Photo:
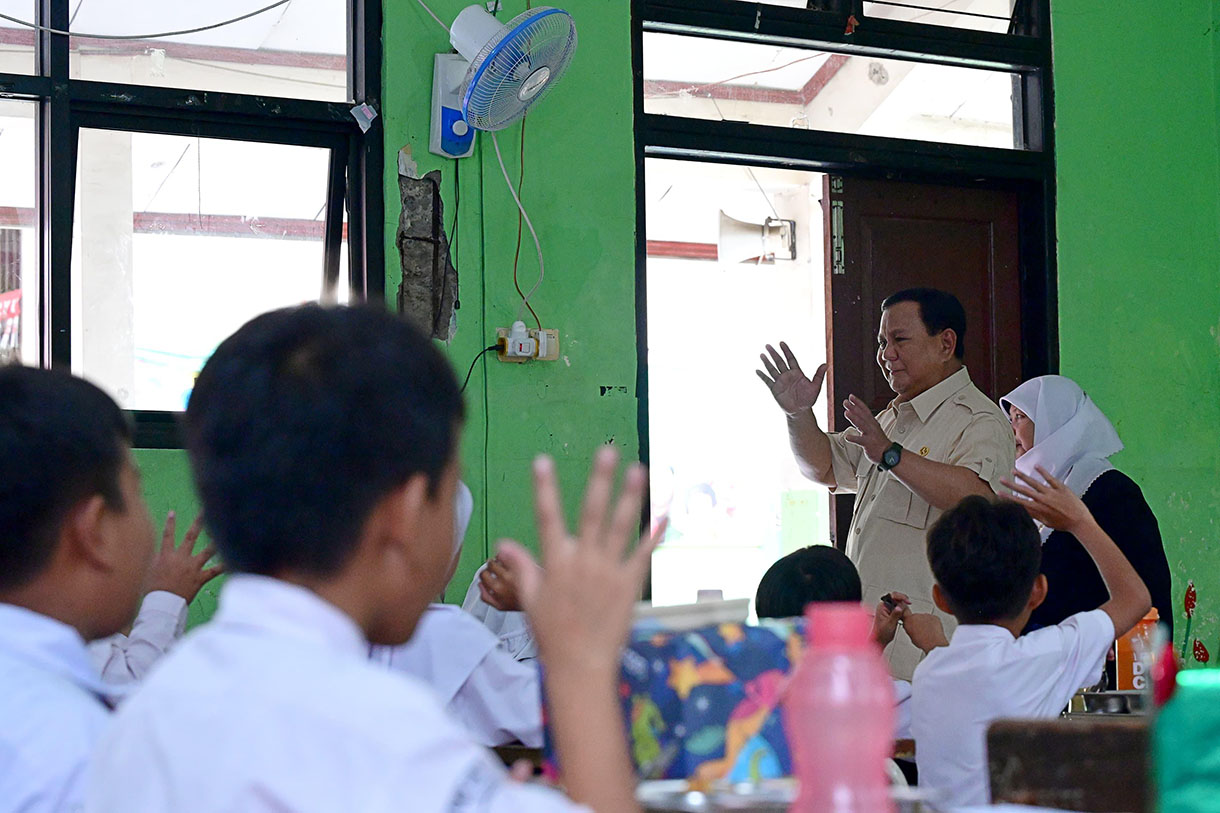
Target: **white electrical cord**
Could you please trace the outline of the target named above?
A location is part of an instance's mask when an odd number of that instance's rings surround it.
[[[0,13],[0,18],[15,24],[51,34],[98,39],[121,40],[138,40],[155,39],[201,32],[218,28],[238,22],[287,4],[293,0],[277,0],[272,3],[256,10],[234,18],[211,24],[183,30],[143,34],[132,34],[122,35],[86,33],[77,31],[65,31],[44,26]]]
[[[449,26],[445,24],[427,4],[424,0],[416,0],[432,18],[447,31],[450,31]]]
[[[537,281],[528,293],[524,295],[518,311],[517,320],[521,321],[528,303],[543,282],[545,271],[542,252],[539,239],[529,216],[521,202],[509,176],[499,148],[496,134],[493,130],[490,134],[495,152],[506,183],[535,243],[538,257],[539,269],[539,276]]]

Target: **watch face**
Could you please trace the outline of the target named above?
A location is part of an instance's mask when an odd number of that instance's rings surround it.
[[[887,468],[890,468],[894,466],[899,462],[900,456],[898,451],[894,449],[887,449],[883,455],[883,461]]]

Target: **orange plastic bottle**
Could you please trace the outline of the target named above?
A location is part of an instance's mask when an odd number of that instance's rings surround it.
[[[1118,690],[1146,690],[1149,686],[1147,670],[1153,644],[1153,634],[1159,620],[1158,610],[1154,606],[1128,633],[1116,641],[1116,681]]]

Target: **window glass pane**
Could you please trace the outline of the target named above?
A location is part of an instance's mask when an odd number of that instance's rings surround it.
[[[323,234],[329,152],[325,149],[189,137],[85,129],[81,131],[72,272],[73,304],[72,342],[73,369],[105,387],[125,409],[177,411],[183,409],[197,373],[218,343],[253,316],[276,308],[321,299],[323,283]]]
[[[865,16],[958,28],[965,28],[1007,34],[1016,0],[918,0],[887,0],[883,2],[864,1],[863,8]]]
[[[841,54],[779,46],[648,32],[644,36],[645,111],[651,113],[701,119],[742,121],[757,124],[1004,148],[1014,148],[1012,74],[1001,72]]]
[[[36,227],[35,202],[37,179],[36,148],[36,103],[0,100],[0,178],[6,179],[0,185],[0,364],[18,361],[30,364],[39,363],[38,325],[39,303],[39,232]]]
[[[964,28],[1007,34],[1015,0],[885,0],[865,0],[863,7],[865,18],[880,18],[959,28]],[[810,0],[740,0],[746,2],[805,9],[811,7]],[[813,0],[812,7],[831,11],[837,5],[829,0]]]
[[[0,18],[0,73],[31,74],[36,73],[35,50],[35,29]],[[10,17],[29,22],[36,22],[36,0],[0,0],[0,12]]]
[[[322,301],[327,304],[334,304],[345,305],[351,303],[351,289],[349,277],[350,271],[350,248],[348,240],[348,233],[349,225],[345,206],[343,218],[343,237],[339,261],[339,269],[337,286],[333,292],[323,292]]]
[[[83,34],[144,34],[183,30],[219,22],[245,14],[267,3],[254,0],[212,0],[206,4],[179,0],[78,0],[70,29],[83,35],[71,38],[73,76],[89,80],[334,101],[348,100],[347,0],[297,0],[242,21],[206,31],[156,39],[115,40],[92,38]]]
[[[657,605],[694,602],[700,589],[721,590],[726,598],[752,598],[762,574],[779,557],[798,548],[829,541],[829,492],[801,476],[789,450],[785,425],[771,395],[754,374],[763,345],[786,340],[807,370],[813,371],[826,357],[822,174],[774,169],[650,159],[646,161],[648,379],[651,516],[671,518],[664,542],[652,558],[652,599]],[[787,253],[783,238],[760,252],[762,225],[768,221],[789,221],[795,252]],[[691,410],[691,393],[706,390],[708,381],[718,381],[716,409]],[[709,354],[708,338],[721,335],[730,324],[735,338]],[[733,432],[723,431],[726,415],[733,415]],[[814,409],[825,416],[825,394]]]
[[[741,2],[749,2],[753,4],[760,2],[764,5],[772,5],[804,9],[809,8],[808,0],[738,0]]]

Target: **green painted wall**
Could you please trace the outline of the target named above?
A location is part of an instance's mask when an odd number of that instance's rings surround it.
[[[141,473],[145,497],[157,529],[162,527],[167,513],[171,510],[177,511],[179,539],[199,509],[199,502],[190,476],[189,465],[185,452],[179,450],[139,449],[134,452],[136,461]],[[215,610],[217,593],[223,581],[223,576],[206,585],[189,608],[188,626],[193,626],[210,617]],[[199,545],[207,541],[205,535]]]
[[[1139,483],[1159,520],[1174,577],[1179,645],[1185,620],[1181,600],[1191,578],[1199,594],[1192,632],[1210,651],[1213,666],[1220,657],[1220,448],[1220,154],[1217,79],[1220,75],[1219,9],[1213,0],[1164,0],[1152,14],[1149,5],[1128,0],[1064,0],[1053,4],[1057,134],[1061,368],[1085,387],[1115,423],[1127,447],[1114,461]]]
[[[462,563],[446,598],[459,601],[475,570],[502,535],[533,545],[530,460],[540,450],[555,455],[569,505],[574,510],[594,447],[610,440],[623,447],[625,456],[637,456],[634,306],[634,171],[630,34],[627,4],[602,0],[571,0],[562,4],[576,19],[580,42],[569,72],[527,118],[523,199],[542,241],[547,271],[545,283],[532,301],[545,327],[559,329],[561,361],[512,366],[492,359],[476,367],[467,390],[468,417],[462,445],[463,474],[477,504]],[[516,317],[519,300],[511,282],[518,216],[487,135],[480,135],[475,155],[456,163],[427,153],[433,54],[449,50],[447,34],[412,0],[386,0],[383,116],[388,157],[386,178],[387,294],[393,300],[400,277],[394,238],[399,210],[395,153],[409,146],[421,173],[440,168],[448,224],[452,216],[454,172],[460,171],[460,202],[457,247],[461,303],[456,334],[447,351],[463,377],[476,353],[494,341],[496,327],[507,327]],[[500,147],[511,176],[518,176],[519,126],[500,132]],[[532,286],[538,272],[534,247],[527,232],[522,241],[520,271],[523,290]],[[430,4],[442,19],[452,20],[466,0],[434,0]],[[525,0],[505,0],[502,20],[524,11]]]

